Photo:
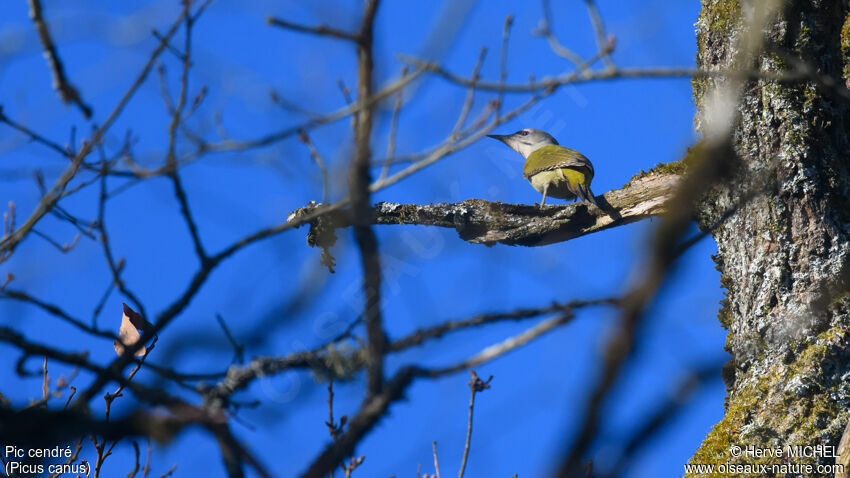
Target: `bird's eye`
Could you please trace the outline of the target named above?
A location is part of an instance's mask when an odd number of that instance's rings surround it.
[[[522,131],[520,131],[520,135],[522,136],[526,136],[530,133],[528,131],[524,130]]]

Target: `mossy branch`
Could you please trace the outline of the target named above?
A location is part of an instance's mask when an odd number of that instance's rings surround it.
[[[443,203],[423,205],[382,202],[373,206],[372,223],[376,225],[419,225],[452,228],[467,242],[491,246],[498,243],[511,245],[538,246],[556,243],[663,214],[667,211],[667,202],[673,195],[681,177],[681,168],[674,168],[669,165],[662,165],[656,170],[636,176],[620,189],[610,191],[597,198],[602,208],[582,203],[543,206],[492,202],[479,199],[470,199],[456,203]],[[320,216],[311,222],[308,244],[326,249],[335,242],[335,230],[352,225],[349,210],[336,210]],[[290,217],[289,221],[317,212],[321,205],[314,204],[295,211]]]

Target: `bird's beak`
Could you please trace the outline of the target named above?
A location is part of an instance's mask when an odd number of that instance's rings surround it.
[[[488,135],[486,136],[500,141],[505,142],[505,139],[510,135]]]

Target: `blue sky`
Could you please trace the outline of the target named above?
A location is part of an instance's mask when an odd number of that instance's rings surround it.
[[[645,222],[541,248],[469,245],[453,231],[413,226],[376,227],[385,269],[384,314],[390,336],[483,311],[497,311],[620,294],[639,273],[652,221]],[[270,90],[312,112],[330,111],[346,104],[336,83],[355,84],[355,58],[350,45],[265,26],[266,15],[355,29],[361,2],[250,2],[214,2],[196,26],[190,94],[206,85],[210,94],[188,124],[209,139],[248,139],[304,121],[304,116],[271,103]],[[347,231],[333,251],[339,264],[333,276],[318,264],[319,251],[307,247],[303,228],[276,236],[246,249],[219,266],[186,311],[162,334],[151,361],[187,371],[222,371],[232,354],[214,316],[221,313],[239,339],[254,336],[246,355],[284,354],[324,342],[360,313],[359,258]],[[556,466],[577,424],[600,365],[599,353],[616,315],[611,309],[582,309],[575,321],[526,347],[477,369],[480,376],[494,375],[491,389],[479,396],[468,476],[543,476]],[[677,160],[694,140],[691,89],[687,79],[609,81],[568,87],[497,131],[503,133],[530,126],[548,130],[563,144],[583,152],[596,165],[595,194],[623,186],[631,176],[660,162]],[[648,316],[633,358],[605,407],[602,441],[593,451],[598,468],[617,458],[618,447],[691,369],[722,363],[724,334],[715,317],[721,292],[711,258],[715,243],[705,239],[685,256]],[[516,82],[563,73],[572,68],[532,32],[542,15],[538,2],[476,1],[461,22],[446,16],[450,3],[384,1],[376,22],[376,84],[384,84],[400,74],[399,54],[426,56],[468,76],[482,46],[489,48],[481,76],[496,81],[504,17],[515,15],[508,53],[508,81]],[[183,169],[183,179],[207,249],[216,252],[241,236],[284,220],[291,211],[321,196],[320,174],[304,146],[295,137],[263,149],[209,155]],[[150,29],[165,30],[179,12],[178,2],[91,2],[50,1],[44,8],[69,76],[102,122],[156,45]],[[181,293],[198,264],[168,181],[155,178],[129,187],[108,204],[107,221],[115,253],[127,260],[124,278],[150,311],[159,312]],[[417,382],[357,449],[367,459],[354,476],[413,476],[418,463],[431,473],[431,441],[437,440],[443,473],[456,472],[465,439],[468,376],[463,373],[438,380]],[[304,373],[291,373],[258,382],[240,398],[263,400],[258,408],[240,411],[234,430],[278,476],[294,476],[327,444],[325,387]],[[13,2],[0,22],[0,100],[5,114],[64,145],[76,126],[78,142],[92,128],[75,109],[64,106],[56,95],[24,2]],[[374,200],[413,203],[456,201],[471,198],[527,203],[539,201],[539,195],[521,178],[521,157],[487,138],[376,194]],[[613,57],[619,67],[694,65],[697,1],[599,2],[599,8],[618,45]],[[87,320],[110,280],[99,244],[85,238],[67,255],[32,235],[0,269],[15,274],[14,287],[50,301]],[[717,373],[665,429],[642,447],[627,476],[675,476],[723,411],[723,386]],[[415,153],[440,142],[451,130],[467,91],[430,75],[412,84],[399,117],[398,154]],[[40,168],[50,185],[65,167],[64,159],[6,127],[0,127],[0,205],[15,200],[21,221],[40,198],[31,174]],[[106,136],[107,149],[115,152],[131,129],[136,161],[154,168],[165,160],[168,120],[156,74],[150,77]],[[0,324],[14,326],[31,338],[73,351],[91,350],[92,358],[104,362],[115,356],[109,340],[93,339],[26,304],[1,300]],[[389,370],[414,362],[434,366],[449,364],[526,328],[530,323],[510,323],[464,332],[390,358]],[[214,441],[202,432],[191,431],[153,453],[154,473],[178,464],[177,476],[225,476]],[[330,166],[332,199],[344,196],[345,174],[352,147],[348,120],[314,130],[310,135]],[[594,36],[582,1],[553,2],[554,28],[561,41],[587,58],[595,52]],[[15,376],[16,353],[3,344],[0,364],[1,391],[21,404],[40,395],[41,379]],[[337,386],[336,415],[354,413],[363,395],[362,375]],[[90,187],[62,202],[66,209],[84,218],[95,218],[98,192]],[[67,243],[76,233],[68,224],[47,216],[36,229]],[[386,149],[391,103],[379,112],[373,149],[380,158]],[[118,327],[122,297],[113,293],[98,320],[102,327]],[[108,476],[129,471],[127,445],[105,463]],[[172,94],[176,94],[179,61],[171,54],[163,57]],[[493,96],[483,94],[474,104],[473,118]],[[526,96],[509,95],[506,108],[520,104]],[[115,405],[128,411],[135,403],[127,396]],[[83,372],[74,383],[86,386],[92,377]],[[304,307],[290,307],[298,296],[310,299]],[[110,178],[109,189],[121,187],[124,180]],[[177,151],[188,152],[192,145],[181,140]],[[54,378],[68,369],[52,364]]]

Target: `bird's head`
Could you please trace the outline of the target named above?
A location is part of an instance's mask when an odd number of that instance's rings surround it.
[[[509,135],[486,135],[489,137],[501,141],[519,153],[526,158],[533,152],[541,147],[549,145],[558,145],[557,140],[549,134],[542,130],[530,128],[526,128]]]

